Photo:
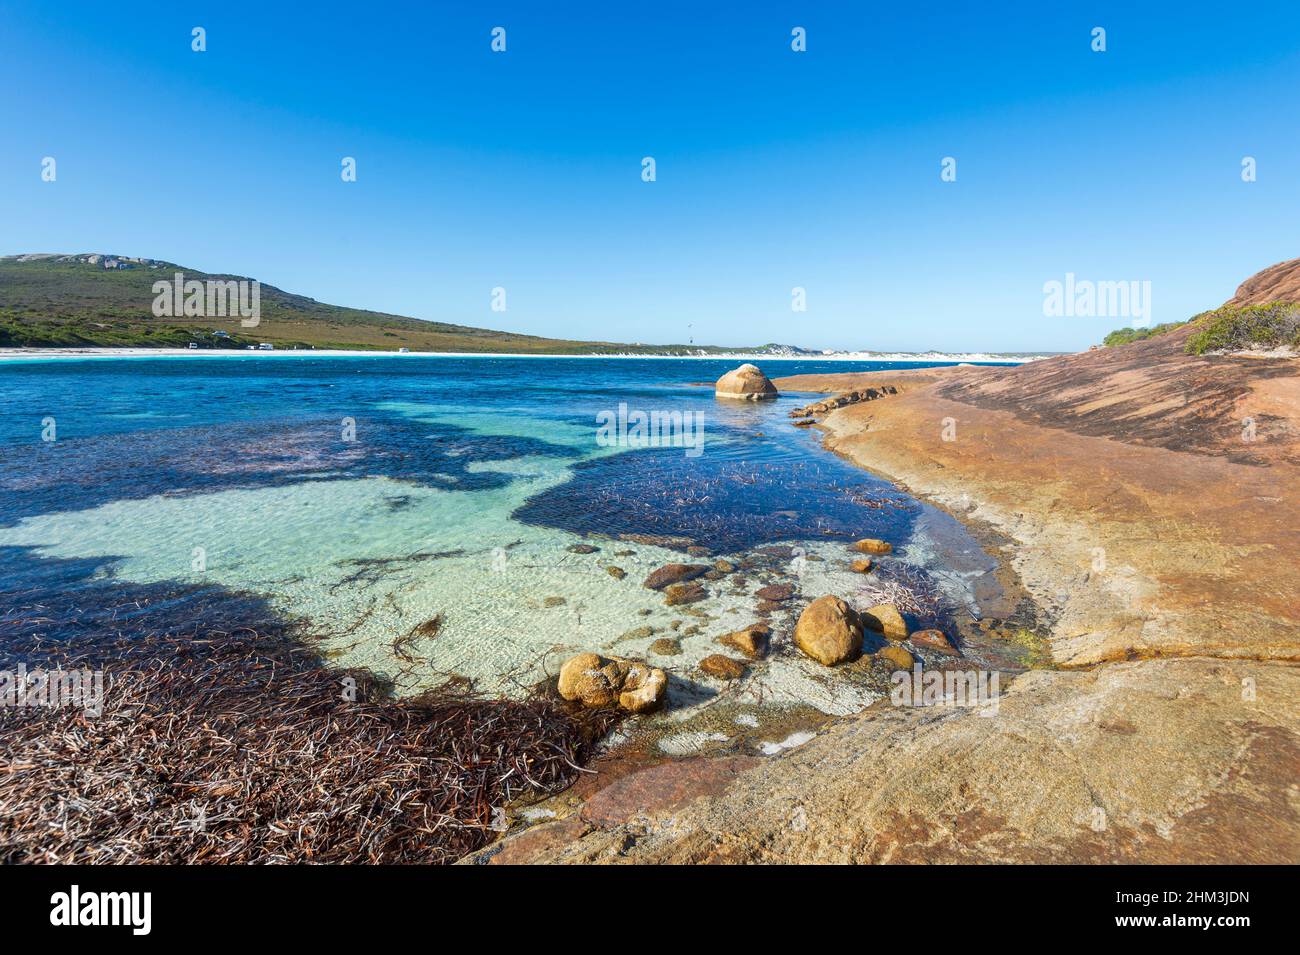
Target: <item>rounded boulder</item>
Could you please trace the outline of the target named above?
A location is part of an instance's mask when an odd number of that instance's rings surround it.
[[[758,367],[751,364],[744,364],[719,378],[715,386],[715,396],[721,398],[752,401],[777,398],[778,393],[777,389]]]
[[[863,642],[863,626],[858,614],[848,603],[832,594],[816,599],[803,610],[795,629],[795,643],[806,655],[828,667],[854,659],[860,654]]]

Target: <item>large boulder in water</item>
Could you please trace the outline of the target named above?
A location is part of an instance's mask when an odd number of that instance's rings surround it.
[[[843,600],[828,594],[816,600],[802,612],[795,629],[795,644],[808,656],[824,665],[831,666],[854,659],[861,653],[863,642],[863,624],[855,610]]]
[[[746,400],[759,400],[776,398],[779,394],[776,388],[757,366],[747,363],[723,375],[717,382],[715,388],[715,396],[719,398]]]

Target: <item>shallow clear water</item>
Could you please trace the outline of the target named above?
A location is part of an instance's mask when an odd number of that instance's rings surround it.
[[[793,428],[786,413],[807,395],[756,404],[717,402],[706,383],[735,365],[733,361],[607,359],[299,358],[258,356],[0,363],[0,550],[9,594],[37,604],[42,593],[93,585],[94,598],[143,587],[180,619],[216,589],[254,595],[263,611],[301,623],[343,665],[372,666],[409,692],[460,677],[487,691],[509,692],[552,673],[566,654],[593,647],[638,656],[675,621],[698,626],[673,663],[683,667],[718,649],[712,637],[753,621],[756,590],[769,568],[710,585],[710,599],[686,615],[640,584],[648,570],[682,555],[688,543],[740,561],[778,543],[795,548],[763,559],[793,562],[771,572],[795,576],[804,598],[861,588],[863,580],[847,571],[845,542],[869,535],[897,542],[900,562],[911,561],[943,584],[949,609],[970,598],[926,536],[936,515],[888,484],[822,450],[818,433]],[[598,442],[598,415],[628,411],[697,413],[704,426],[699,448],[607,446]],[[769,667],[756,691],[768,702],[807,703],[829,712],[853,709],[865,696],[829,684],[816,666],[796,659]],[[869,370],[888,364],[770,362],[768,374]],[[708,697],[708,684],[691,683],[681,695]],[[437,617],[437,633],[408,634]],[[586,555],[569,549],[580,542],[599,549]],[[628,572],[620,581],[605,570],[612,564]]]

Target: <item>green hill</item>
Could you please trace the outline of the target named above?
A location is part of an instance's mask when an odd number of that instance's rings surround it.
[[[242,328],[239,317],[155,317],[153,284],[183,271],[186,280],[241,281],[245,277],[202,272],[163,261],[97,254],[0,256],[0,347],[186,347],[193,341],[206,348],[240,348],[266,341],[280,348],[305,347],[336,349],[437,351],[475,353],[591,354],[704,354],[734,351],[800,353],[783,345],[748,349],[686,345],[634,345],[606,342],[581,342],[517,334],[329,305],[264,284],[260,286],[261,318],[256,328]]]

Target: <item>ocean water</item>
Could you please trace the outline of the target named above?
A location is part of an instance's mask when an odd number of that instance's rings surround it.
[[[699,658],[718,651],[715,636],[757,620],[755,591],[768,582],[794,582],[802,602],[828,592],[869,602],[880,581],[922,579],[939,594],[935,618],[974,606],[972,582],[991,566],[955,524],[882,480],[822,449],[818,432],[792,427],[787,411],[811,399],[793,394],[755,405],[716,401],[709,386],[734,360],[242,356],[0,362],[0,567],[8,606],[78,607],[79,621],[49,610],[50,637],[72,639],[97,607],[113,604],[115,621],[139,609],[153,628],[209,613],[214,595],[237,595],[246,611],[286,622],[344,666],[366,666],[388,676],[403,694],[458,680],[490,693],[519,693],[557,670],[564,657],[585,649],[642,657],[672,669],[674,706],[686,710],[715,698],[722,688],[692,669]],[[871,701],[874,691],[792,654],[775,654],[732,691],[742,700],[846,713]],[[665,562],[723,558],[743,569],[706,584],[708,599],[686,608],[665,606],[663,595],[641,586],[646,573]],[[689,446],[626,446],[601,440],[600,422],[616,417],[624,411],[677,415],[700,426]],[[865,536],[890,539],[898,550],[872,582],[849,571],[847,542]],[[765,362],[769,375],[879,369],[889,363]],[[681,653],[658,659],[648,648],[661,636],[680,640]],[[781,611],[772,618],[778,630],[794,618]],[[709,556],[687,557],[685,547],[707,548]]]

